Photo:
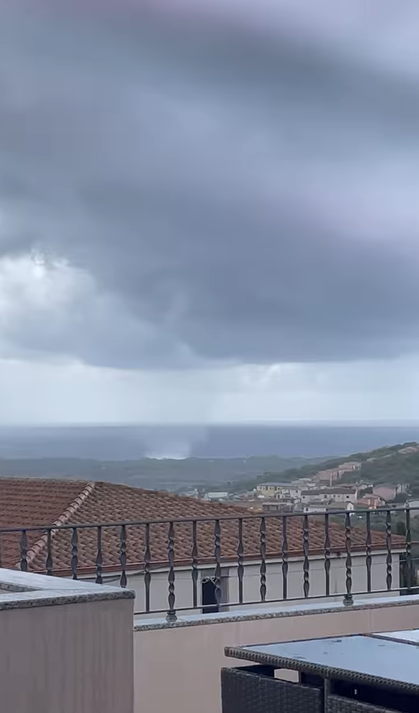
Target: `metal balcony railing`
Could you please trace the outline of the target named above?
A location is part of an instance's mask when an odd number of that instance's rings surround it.
[[[177,612],[195,610],[207,613],[243,606],[341,596],[349,606],[355,596],[389,593],[416,593],[419,556],[419,510],[392,507],[378,510],[346,511],[307,514],[295,513],[238,514],[215,518],[189,518],[128,522],[59,524],[32,527],[0,528],[0,566],[53,575],[93,580],[100,584],[118,581],[121,587],[136,588],[138,615],[166,614],[169,621],[176,620]],[[354,569],[357,576],[354,587]]]

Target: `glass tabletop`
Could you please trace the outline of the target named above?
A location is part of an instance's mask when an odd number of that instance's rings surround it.
[[[405,641],[411,643],[415,643],[419,644],[419,630],[414,629],[416,630],[386,632],[374,634],[374,638],[380,638],[393,639],[397,641]]]
[[[355,635],[336,638],[319,639],[263,645],[249,646],[227,650],[228,655],[240,652],[239,657],[257,662],[260,657],[260,663],[266,663],[266,656],[278,659],[278,668],[291,668],[301,671],[313,671],[317,667],[334,669],[342,673],[342,678],[349,678],[354,681],[359,674],[374,677],[383,681],[407,684],[419,687],[419,647],[406,642],[391,640],[382,637]],[[408,634],[413,632],[403,632],[404,635]],[[270,663],[274,663],[271,658]]]

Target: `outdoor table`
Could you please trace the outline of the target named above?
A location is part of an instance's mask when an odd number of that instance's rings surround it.
[[[250,662],[251,666],[236,668],[226,668],[222,670],[222,689],[223,713],[391,713],[395,711],[405,713],[419,713],[419,630],[402,632],[391,632],[369,635],[357,635],[233,648],[227,647],[224,652],[229,657]],[[297,672],[298,681],[294,682],[280,679],[276,676],[282,668]]]

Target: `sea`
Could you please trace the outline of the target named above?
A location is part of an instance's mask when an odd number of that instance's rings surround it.
[[[183,459],[189,457],[212,458],[224,458],[260,456],[307,457],[337,456],[370,450],[384,446],[419,440],[419,424],[270,424],[249,425],[214,425],[196,424],[174,425],[97,425],[0,427],[0,458],[21,458],[72,457],[105,460],[134,460],[146,457]]]

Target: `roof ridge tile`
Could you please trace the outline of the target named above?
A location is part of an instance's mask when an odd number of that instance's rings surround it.
[[[78,510],[94,490],[96,483],[93,481],[89,481],[80,493],[64,511],[60,517],[54,522],[51,528],[52,539],[57,531],[53,528],[58,528],[69,523],[70,519]],[[28,551],[27,556],[27,560],[28,564],[32,563],[42,552],[45,548],[47,544],[47,534],[43,534],[37,541]],[[20,564],[18,562],[16,566]]]

